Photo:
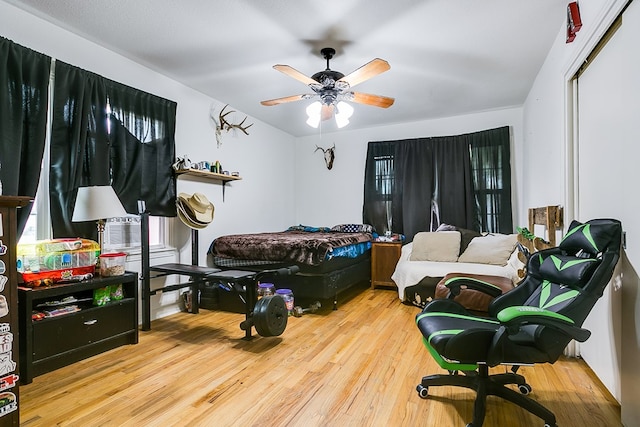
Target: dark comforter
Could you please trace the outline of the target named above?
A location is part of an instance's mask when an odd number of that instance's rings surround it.
[[[280,261],[311,265],[319,265],[334,248],[366,242],[372,240],[372,235],[367,233],[314,232],[296,231],[251,234],[231,235],[222,236],[214,240],[210,249],[211,253],[215,256],[238,259],[276,261]]]

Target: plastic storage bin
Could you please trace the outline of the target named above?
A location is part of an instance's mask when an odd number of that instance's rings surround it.
[[[107,253],[99,255],[100,263],[100,275],[104,277],[124,275],[125,269],[126,253],[119,252],[117,253]]]
[[[95,273],[95,268],[100,250],[97,242],[86,239],[53,239],[39,241],[32,243],[17,245],[17,271],[21,274],[26,285],[33,287],[50,284],[62,281],[68,281],[79,280]]]

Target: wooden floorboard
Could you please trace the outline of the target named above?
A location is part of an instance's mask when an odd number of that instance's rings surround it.
[[[290,319],[284,335],[273,338],[258,337],[249,342],[242,340],[243,334],[238,325],[244,316],[238,314],[203,310],[197,315],[181,313],[152,322],[152,331],[141,332],[139,345],[122,347],[38,377],[30,384],[21,387],[21,426],[29,426],[420,426],[462,426],[471,421],[475,393],[469,390],[450,387],[432,387],[426,400],[419,397],[414,389],[424,375],[442,372],[423,346],[414,319],[419,309],[399,303],[396,292],[385,289],[366,289],[339,305],[336,311],[325,307],[318,313]],[[561,427],[620,426],[620,408],[585,364],[580,359],[561,359],[553,365],[526,367],[520,370],[533,388],[531,396],[554,412]],[[485,426],[543,426],[541,420],[516,406],[494,397],[488,397]]]

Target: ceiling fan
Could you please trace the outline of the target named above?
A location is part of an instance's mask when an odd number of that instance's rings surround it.
[[[332,48],[322,48],[321,53],[326,60],[326,69],[316,73],[310,77],[305,75],[288,65],[275,65],[273,68],[307,85],[314,93],[296,95],[262,101],[261,105],[270,106],[307,99],[319,98],[319,102],[310,105],[307,110],[310,119],[307,123],[314,127],[318,126],[320,120],[327,120],[335,114],[339,128],[341,123],[339,116],[346,118],[346,124],[353,111],[353,107],[341,101],[349,101],[383,108],[387,108],[394,103],[394,99],[389,97],[351,91],[354,86],[365,81],[390,69],[389,63],[382,59],[376,58],[347,75],[330,69],[329,62],[337,52]]]

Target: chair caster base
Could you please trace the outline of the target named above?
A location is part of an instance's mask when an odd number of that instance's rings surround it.
[[[420,398],[425,399],[428,397],[428,387],[421,384],[418,384],[416,388],[416,390]]]

